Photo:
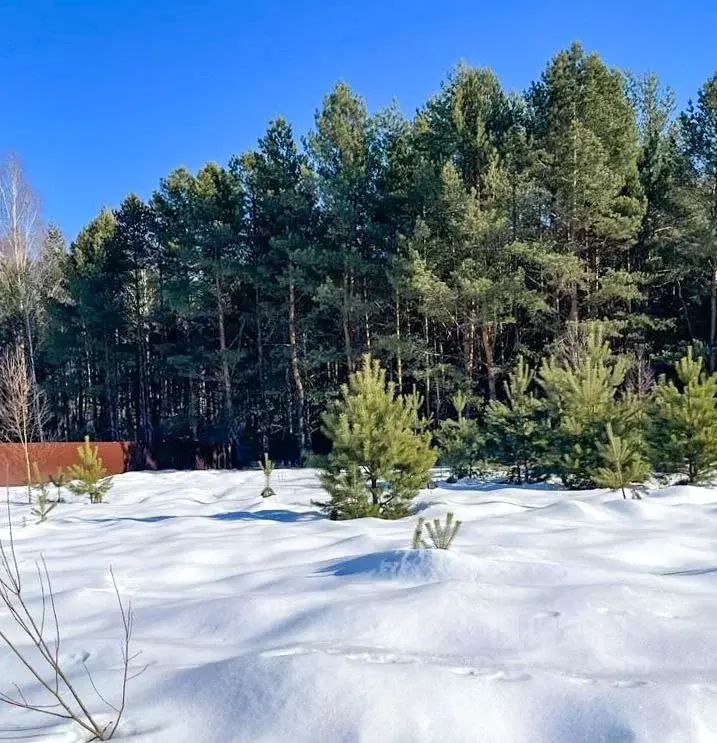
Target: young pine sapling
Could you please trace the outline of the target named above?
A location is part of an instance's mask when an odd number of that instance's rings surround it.
[[[270,497],[275,495],[275,493],[271,486],[270,481],[271,475],[274,470],[274,463],[269,458],[267,453],[265,453],[263,458],[259,463],[265,477],[265,486],[261,493],[262,498]]]
[[[48,492],[48,483],[41,474],[37,462],[33,462],[33,483],[32,487],[35,494],[34,504],[31,512],[36,519],[37,524],[44,522],[49,514],[57,505],[57,501],[51,501]]]
[[[604,465],[597,469],[595,476],[596,483],[600,486],[621,491],[623,498],[627,498],[626,491],[630,491],[633,499],[640,499],[640,495],[633,486],[634,483],[643,483],[649,473],[649,466],[638,445],[627,437],[616,435],[613,430],[612,426],[609,422],[606,427],[607,443],[600,446],[600,451]]]
[[[454,514],[450,511],[446,516],[445,524],[442,523],[439,518],[435,518],[432,523],[427,521],[422,517],[419,518],[413,535],[412,546],[413,549],[439,549],[448,550],[450,547],[462,524],[461,520],[454,520]],[[428,534],[432,547],[428,543],[423,537],[423,532],[424,526]]]
[[[111,487],[111,478],[106,477],[107,473],[103,465],[97,446],[91,446],[89,436],[86,436],[83,444],[77,450],[79,462],[68,469],[69,478],[73,481],[69,485],[70,490],[77,495],[88,495],[91,503],[101,503],[105,495]]]
[[[56,488],[57,492],[55,503],[60,503],[65,502],[61,494],[62,488],[68,484],[67,471],[63,468],[59,466],[54,475],[49,475],[49,482]]]

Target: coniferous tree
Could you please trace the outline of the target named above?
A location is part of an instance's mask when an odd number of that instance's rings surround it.
[[[634,112],[627,97],[624,78],[618,70],[610,70],[596,54],[586,54],[580,45],[576,43],[552,59],[541,79],[530,91],[531,129],[540,149],[540,179],[549,197],[548,207],[542,217],[559,252],[578,259],[581,271],[572,275],[566,287],[569,320],[576,321],[606,307],[621,307],[639,297],[635,278],[621,261],[621,257],[635,240],[644,210],[637,163],[638,147]]]
[[[545,417],[542,413],[544,405],[533,393],[530,389],[534,381],[534,375],[521,355],[505,383],[505,402],[494,400],[489,403],[486,413],[486,428],[492,459],[508,469],[511,480],[520,483],[535,481],[545,474],[542,470],[542,464],[545,458],[548,432]]]
[[[78,462],[68,469],[68,477],[73,481],[68,484],[71,491],[79,495],[88,495],[91,503],[101,503],[112,485],[112,479],[108,477],[97,447],[90,444],[89,436],[86,436],[84,442],[77,450]]]
[[[608,423],[606,427],[607,442],[600,447],[603,464],[595,471],[595,481],[597,485],[621,491],[623,499],[627,499],[626,490],[631,490],[633,498],[640,499],[636,490],[631,489],[631,485],[642,482],[647,478],[649,471],[649,465],[640,446],[634,440],[616,435],[613,431],[612,424]]]
[[[465,415],[468,402],[468,398],[463,392],[459,391],[452,398],[452,402],[457,414],[457,419],[446,419],[440,425],[436,434],[441,464],[450,468],[450,478],[453,482],[465,477],[473,477],[477,475],[480,462],[484,459],[485,438],[480,429],[477,420]]]
[[[704,373],[702,358],[695,358],[692,348],[688,348],[687,354],[674,366],[679,385],[662,377],[654,390],[650,407],[649,436],[652,463],[655,470],[662,475],[683,474],[689,483],[701,482],[709,479],[717,469],[717,375]]]
[[[620,397],[620,391],[628,366],[627,358],[613,355],[600,326],[594,325],[587,328],[576,328],[567,336],[559,350],[543,361],[537,378],[546,397],[546,408],[552,424],[546,454],[546,465],[570,487],[588,487],[594,484],[596,473],[602,462],[601,446],[605,444],[606,428],[609,423],[618,435],[628,437],[639,437],[639,405],[635,398]]]
[[[331,497],[331,502],[322,505],[332,519],[341,519],[373,515],[383,518],[399,518],[408,514],[411,500],[428,481],[435,457],[425,425],[419,414],[420,402],[419,397],[397,395],[395,383],[386,382],[386,374],[377,360],[365,355],[361,366],[341,388],[341,397],[333,402],[323,417],[325,433],[332,443],[327,468],[320,479]]]
[[[691,103],[687,111],[680,119],[687,153],[690,160],[692,184],[690,205],[689,256],[702,267],[709,290],[709,317],[708,342],[710,371],[714,371],[717,364],[717,72],[701,87],[696,105]]]

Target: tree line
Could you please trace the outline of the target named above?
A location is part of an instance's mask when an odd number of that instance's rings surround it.
[[[325,97],[309,133],[300,139],[283,118],[271,122],[255,149],[193,173],[181,167],[162,179],[149,201],[130,194],[116,210],[103,209],[67,247],[58,228],[42,226],[37,201],[16,160],[9,160],[0,173],[0,343],[22,345],[33,387],[38,438],[135,440],[155,451],[191,451],[200,445],[224,447],[230,464],[254,461],[265,451],[279,461],[298,462],[310,451],[325,448],[320,416],[366,352],[379,359],[398,392],[421,395],[421,414],[435,426],[455,413],[451,400],[460,391],[472,416],[506,399],[503,382],[519,357],[532,367],[573,327],[601,320],[616,352],[631,356],[636,367],[663,371],[691,345],[700,347],[710,372],[717,366],[717,72],[684,111],[677,112],[674,93],[653,74],[636,77],[607,65],[575,43],[549,61],[539,78],[522,94],[506,92],[492,70],[459,65],[410,119],[394,106],[371,114],[362,98],[341,81]]]

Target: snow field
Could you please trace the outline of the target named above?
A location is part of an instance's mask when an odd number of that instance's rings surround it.
[[[70,503],[58,506],[44,525],[34,525],[20,489],[11,492],[16,545],[34,607],[41,605],[32,563],[42,552],[51,570],[63,635],[62,657],[78,686],[92,695],[82,667],[86,663],[106,697],[117,691],[120,627],[109,571],[112,565],[123,598],[131,599],[135,612],[136,667],[149,666],[129,687],[128,711],[118,740],[145,743],[714,743],[717,733],[717,490],[689,487],[657,489],[644,501],[626,501],[607,491],[566,492],[545,486],[533,489],[464,482],[423,492],[415,504],[425,518],[452,512],[464,522],[450,552],[408,550],[416,517],[393,522],[370,519],[330,523],[310,503],[323,497],[314,471],[276,471],[272,481],[277,497],[260,499],[262,472],[131,473],[117,477],[105,504]],[[76,743],[82,737],[64,723],[0,705],[0,739]],[[16,681],[30,698],[38,692],[5,647],[0,647],[0,683],[4,690]]]

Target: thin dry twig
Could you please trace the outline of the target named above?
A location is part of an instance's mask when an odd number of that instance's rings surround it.
[[[32,613],[26,600],[14,542],[8,490],[7,504],[9,529],[7,547],[0,538],[0,606],[8,610],[11,622],[30,642],[39,655],[39,660],[32,660],[27,652],[0,626],[0,641],[6,645],[20,663],[39,684],[53,702],[48,704],[28,700],[17,683],[12,683],[16,695],[0,692],[0,702],[76,723],[91,736],[89,740],[108,741],[115,735],[126,708],[128,682],[141,673],[130,675],[130,665],[139,655],[130,653],[134,620],[131,603],[125,607],[113,571],[109,569],[119,608],[123,631],[122,640],[122,669],[120,701],[117,705],[110,703],[99,691],[87,666],[83,664],[93,690],[97,696],[114,714],[114,720],[102,725],[90,711],[88,702],[74,687],[62,665],[60,658],[61,634],[60,625],[50,573],[44,556],[36,563],[40,588],[41,608],[39,618]]]

